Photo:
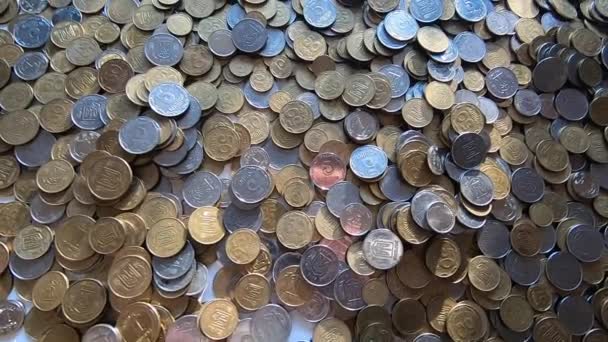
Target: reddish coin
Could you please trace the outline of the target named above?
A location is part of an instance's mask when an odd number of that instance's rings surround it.
[[[310,169],[310,177],[314,184],[321,189],[326,190],[330,188],[335,184],[345,179],[346,173],[346,168],[344,163],[338,155],[333,153],[319,153],[312,161]]]
[[[339,260],[344,261],[346,260],[346,255],[347,251],[350,246],[355,240],[355,238],[351,236],[346,235],[341,239],[337,240],[333,240],[323,239],[319,242],[319,244],[330,248],[337,256]]]

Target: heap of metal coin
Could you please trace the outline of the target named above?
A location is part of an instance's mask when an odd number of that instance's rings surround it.
[[[315,342],[386,341],[436,342],[441,341],[608,341],[607,229],[608,219],[608,49],[608,0],[525,0],[241,0],[0,0],[0,179],[0,335],[25,334],[38,341],[177,342],[219,340],[269,342],[311,340]]]

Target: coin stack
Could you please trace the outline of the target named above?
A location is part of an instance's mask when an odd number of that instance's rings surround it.
[[[241,0],[0,0],[0,233],[0,337],[23,333],[37,341],[182,342],[215,340],[269,342],[440,341],[608,341],[608,228],[608,42],[608,0],[527,0]]]

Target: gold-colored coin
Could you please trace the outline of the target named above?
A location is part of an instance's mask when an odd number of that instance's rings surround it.
[[[446,332],[446,323],[448,315],[450,311],[457,303],[455,300],[447,296],[441,295],[440,296],[436,296],[430,299],[427,305],[427,319],[432,328],[440,332]]]
[[[187,232],[185,225],[181,220],[173,218],[165,218],[154,223],[149,230],[146,239],[146,245],[151,254],[158,257],[165,258],[176,255],[184,246],[186,242]]]
[[[133,255],[127,255],[114,261],[108,273],[108,286],[114,295],[123,298],[134,298],[139,296],[145,292],[150,285],[152,278],[152,270],[149,262],[141,256]]]
[[[68,130],[72,127],[73,123],[71,119],[71,111],[74,103],[68,99],[55,99],[44,105],[42,107],[38,115],[39,122],[41,127],[48,132],[53,133],[62,133]]]
[[[510,329],[517,332],[522,332],[527,330],[532,326],[534,317],[534,311],[530,305],[523,296],[517,295],[511,295],[502,301],[499,312],[501,318],[505,325]]]
[[[75,177],[75,172],[71,164],[64,160],[51,160],[39,168],[36,174],[36,183],[39,189],[47,193],[58,193],[68,188],[72,183]]]
[[[83,279],[72,284],[64,295],[61,305],[62,311],[66,319],[73,324],[86,324],[92,322],[101,315],[105,307],[107,300],[107,296],[106,291],[101,282],[91,279]]]
[[[327,45],[325,40],[323,36],[315,31],[307,30],[300,33],[298,37],[294,41],[293,47],[295,54],[303,60],[312,62],[318,57],[325,54],[327,50]]]
[[[433,118],[433,109],[424,99],[420,98],[414,98],[407,101],[404,105],[402,109],[402,114],[403,118],[407,124],[414,128],[422,128],[428,126],[431,122]]]
[[[373,305],[384,306],[387,302],[390,296],[390,293],[386,283],[386,279],[382,278],[373,278],[367,281],[364,286],[362,292],[362,297],[365,302],[369,305]]]
[[[398,331],[402,334],[413,334],[422,330],[426,322],[426,312],[424,306],[418,301],[414,299],[403,299],[396,303],[393,309],[392,318],[393,324]]]
[[[477,256],[469,260],[467,275],[470,282],[476,289],[486,292],[494,290],[498,287],[500,280],[500,268],[492,259],[482,256]]]
[[[586,152],[590,148],[591,142],[589,137],[583,128],[572,125],[568,125],[560,131],[559,140],[562,145],[568,152],[576,154],[581,154]]]
[[[528,149],[522,140],[509,136],[507,136],[502,138],[501,146],[499,152],[501,158],[511,165],[521,165],[528,159],[529,153]]]
[[[66,259],[72,261],[81,261],[89,258],[95,254],[88,242],[89,231],[94,227],[95,221],[89,217],[80,215],[76,215],[63,220],[55,230],[55,247],[57,252]]]
[[[553,211],[549,205],[541,202],[533,203],[529,208],[529,215],[531,220],[537,225],[541,227],[547,227],[553,223]]]
[[[276,230],[277,238],[281,244],[287,248],[296,250],[304,247],[313,239],[314,227],[312,222],[308,215],[301,211],[294,210],[285,213],[278,219]]]
[[[443,278],[447,278],[455,274],[458,270],[462,262],[462,254],[459,247],[455,241],[449,238],[437,238],[432,241],[426,252],[425,262],[429,270],[438,277]]]
[[[338,240],[344,237],[345,233],[340,224],[339,219],[332,215],[328,208],[324,205],[318,212],[314,220],[316,229],[319,234],[324,238],[331,240]]]
[[[12,145],[21,145],[26,143],[33,139],[37,134],[39,130],[39,125],[37,116],[29,110],[15,110],[4,115],[0,119],[0,139],[6,143]],[[0,101],[2,101],[2,106],[6,109],[2,100],[2,95],[0,95]]]
[[[24,49],[19,46],[12,43],[0,45],[0,59],[4,60],[10,67],[14,66],[19,58],[24,54]]]
[[[473,302],[469,301],[462,301],[455,305],[448,313],[446,324],[446,330],[451,338],[455,341],[467,341],[478,340],[484,336],[489,328],[489,324],[487,316],[483,309]],[[472,324],[464,325],[460,323],[466,321]]]
[[[432,180],[432,173],[429,168],[427,160],[427,154],[421,151],[413,150],[403,156],[403,158],[400,163],[400,168],[401,174],[405,180],[405,181],[414,186],[419,187],[428,185]]]
[[[288,132],[294,134],[299,134],[305,132],[312,127],[314,117],[312,110],[308,104],[302,101],[294,100],[287,103],[282,107],[279,118],[281,126]]]
[[[348,342],[353,340],[352,336],[351,331],[347,325],[342,321],[337,318],[327,318],[318,323],[315,327],[313,334],[313,341],[327,341],[344,342]]]
[[[125,307],[121,312],[116,321],[116,327],[120,332],[125,342],[131,342],[140,341],[143,335],[144,336],[151,341],[156,341],[160,334],[161,330],[160,317],[153,305],[142,302],[136,302]]]
[[[218,126],[209,130],[204,136],[204,144],[206,148],[205,151],[208,156],[214,160],[219,161],[226,161],[236,156],[239,150],[240,144],[240,137],[237,131],[231,127],[223,126]]]
[[[367,104],[374,98],[376,90],[374,80],[369,75],[361,74],[357,74],[347,77],[344,91],[342,95],[342,100],[351,106],[356,107],[363,106]]]
[[[269,282],[263,275],[252,273],[244,276],[236,283],[234,291],[235,295],[234,299],[239,306],[246,310],[257,310],[268,303],[270,301],[271,293],[271,287]]]
[[[98,219],[94,227],[89,233],[89,244],[94,251],[100,254],[111,254],[119,250],[124,244],[126,237],[125,229],[121,221],[112,217],[105,217]]]
[[[313,292],[313,288],[306,282],[301,273],[300,266],[296,265],[285,267],[280,273],[276,279],[275,288],[277,296],[281,302],[290,307],[298,307],[303,305],[312,298]]]
[[[45,333],[40,340],[46,342],[76,342],[80,341],[79,335],[77,331],[73,328],[65,324],[57,324],[50,327]]]
[[[25,260],[33,260],[42,257],[49,249],[53,241],[53,233],[49,227],[47,226],[30,225],[23,228],[18,231],[13,244],[13,248],[16,255]]]
[[[32,301],[34,306],[41,311],[50,311],[55,309],[61,305],[64,295],[67,291],[69,286],[69,281],[66,275],[57,271],[52,271],[47,273],[37,280],[32,292]]]
[[[225,236],[225,230],[222,221],[223,213],[218,208],[212,207],[202,207],[196,209],[190,216],[188,222],[188,230],[192,238],[197,242],[204,245],[212,245],[220,241]]]
[[[238,229],[229,236],[226,241],[226,253],[229,259],[236,264],[249,264],[255,260],[260,252],[260,240],[257,234],[252,229]]]
[[[129,188],[132,178],[132,172],[130,166],[124,159],[114,156],[106,156],[94,162],[91,167],[90,173],[87,177],[87,185],[92,194],[99,199],[108,201],[117,199],[124,195]]]
[[[324,100],[332,100],[340,97],[345,89],[344,78],[339,72],[335,71],[325,71],[317,76],[315,83],[315,91],[320,98]]]
[[[513,249],[521,255],[526,256],[534,256],[538,254],[542,247],[542,238],[543,234],[540,228],[536,227],[530,220],[523,220],[516,223],[510,233],[510,238]]]
[[[441,110],[446,110],[451,108],[454,103],[455,99],[454,92],[451,90],[449,85],[447,84],[435,81],[431,81],[426,87],[424,91],[425,98],[431,107]]]
[[[228,299],[214,299],[214,300],[207,302],[202,308],[199,314],[199,327],[205,336],[215,340],[225,339],[233,333],[237,326],[239,318],[237,307]],[[219,319],[220,316],[223,319]]]
[[[50,38],[53,43],[58,47],[64,49],[68,47],[73,40],[81,37],[85,35],[85,30],[81,23],[74,21],[65,21],[57,24],[53,27]]]
[[[463,103],[454,106],[450,111],[450,120],[453,130],[460,134],[468,132],[479,133],[483,130],[485,123],[485,117],[479,108],[473,104]]]
[[[449,43],[449,39],[442,30],[436,27],[432,26],[425,26],[420,28],[417,32],[417,40],[420,45],[426,50],[431,53],[439,53],[443,52],[448,49]]]

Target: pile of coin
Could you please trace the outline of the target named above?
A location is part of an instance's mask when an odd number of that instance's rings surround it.
[[[0,229],[0,337],[23,331],[32,339],[43,341],[303,341],[562,341],[608,341],[608,253],[608,87],[608,0],[525,0],[240,0],[0,0]]]

